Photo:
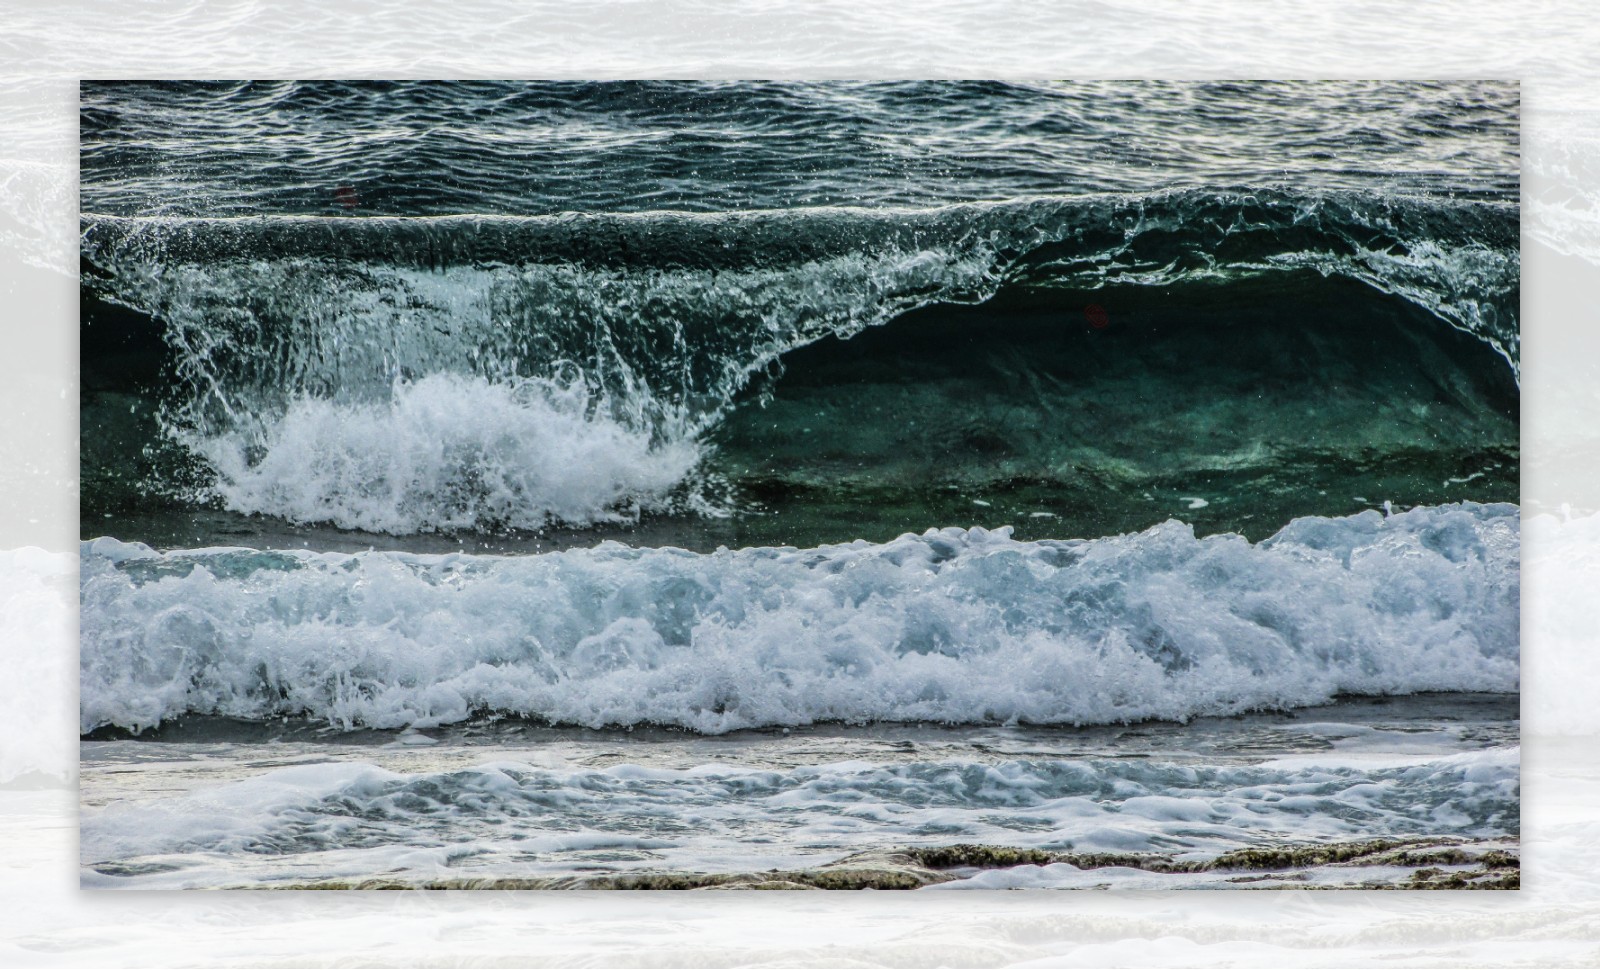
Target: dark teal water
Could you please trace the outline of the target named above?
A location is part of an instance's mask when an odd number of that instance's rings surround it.
[[[1018,538],[1099,536],[1142,529],[1169,518],[1263,539],[1297,516],[1519,498],[1517,87],[1498,83],[1136,84],[434,84],[287,82],[270,84],[85,83],[82,108],[83,312],[82,532],[182,546],[229,543],[530,550],[617,538],[644,545],[815,545],[954,525],[1015,526]]]
[[[1280,186],[1516,200],[1519,184],[1519,87],[1505,82],[712,82],[83,82],[81,118],[82,210],[103,214],[219,216],[282,214],[421,215],[766,210],[843,206],[927,208],[955,203],[1107,192]]]

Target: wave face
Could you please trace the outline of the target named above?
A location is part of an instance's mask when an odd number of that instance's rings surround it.
[[[823,721],[1085,724],[1172,719],[1317,703],[1340,693],[1515,691],[1518,681],[1519,531],[1516,507],[1467,505],[1297,520],[1261,544],[1228,534],[1199,539],[1181,522],[1098,540],[1016,542],[1007,531],[936,529],[885,543],[694,553],[618,546],[510,558],[373,552],[358,555],[225,549],[164,553],[107,538],[84,544],[81,561],[81,726],[138,730],[191,713],[254,719],[304,715],[347,727],[431,726],[495,712],[580,726],[669,725],[706,733]]]
[[[1445,452],[1424,477],[1440,481],[1514,464],[1519,282],[1516,205],[1492,200],[1438,200],[1371,193],[1195,192],[1062,198],[913,210],[820,209],[777,212],[534,217],[193,219],[84,216],[87,383],[106,392],[85,411],[145,424],[102,448],[86,434],[88,505],[114,507],[116,489],[133,482],[177,501],[395,534],[581,526],[657,513],[729,512],[744,494],[793,488],[794,478],[753,461],[782,446],[752,438],[797,352],[891,328],[873,349],[916,373],[921,308],[975,306],[957,330],[993,358],[1041,319],[1056,339],[1119,339],[1085,322],[1084,302],[1110,304],[1120,332],[1147,337],[1120,355],[1161,354],[1183,330],[1214,346],[1243,341],[1266,352],[1297,329],[1313,364],[1299,382],[1313,401],[1399,355],[1416,373],[1342,397],[1350,411],[1326,419],[1330,437],[1355,412],[1413,412],[1425,425],[1457,425],[1474,453]],[[1120,456],[1047,454],[1027,445],[1021,466],[1000,476],[1069,484],[1121,476],[1124,486],[1161,489],[1161,473]],[[1229,428],[1192,400],[1180,406],[1230,437],[1189,474],[1238,468],[1245,454],[1306,441],[1305,429]],[[1012,371],[1007,380],[1104,393],[1070,368],[1076,349],[1052,365]],[[960,455],[968,441],[1019,438],[1009,426],[959,429],[933,447]],[[920,403],[930,416],[959,409],[964,388]],[[1270,398],[1256,412],[1303,415],[1305,402]],[[1108,438],[1083,427],[1050,426],[1045,438]],[[1145,382],[1162,395],[1183,384],[1152,366]],[[595,474],[575,479],[562,465],[581,452]],[[922,472],[910,480],[959,487],[963,476]],[[777,420],[781,439],[805,434],[809,422]],[[1410,505],[1463,496],[1390,493]],[[1323,449],[1344,462],[1369,441]],[[1457,330],[1480,351],[1455,347]]]

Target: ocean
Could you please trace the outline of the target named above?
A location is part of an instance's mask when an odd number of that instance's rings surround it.
[[[84,887],[1205,888],[1516,886],[1519,825],[1519,90],[1513,82],[1244,83],[85,82],[81,88],[80,860]]]

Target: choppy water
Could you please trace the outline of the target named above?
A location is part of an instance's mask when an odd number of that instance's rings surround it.
[[[595,729],[666,725],[709,733],[830,723],[1103,724],[1291,709],[1349,695],[1518,690],[1520,285],[1517,86],[1494,82],[1257,84],[284,84],[85,84],[82,93],[82,728],[97,737],[200,717],[316,719],[345,729],[430,728],[496,716]],[[519,763],[503,767],[344,768],[240,784],[239,798],[309,784],[315,817],[325,849],[369,811],[339,793],[351,785],[387,804],[442,785],[498,792],[485,818],[529,817],[530,793],[631,785]],[[1340,784],[1413,798],[1407,812],[1367,814],[1372,835],[1514,837],[1515,746],[1482,754],[1493,810],[1481,818],[1393,766],[1331,780],[1254,768],[1171,799]],[[787,792],[971,773],[934,760],[894,770],[867,762],[748,777],[646,766],[640,804],[739,814]],[[1092,758],[1008,762],[1018,786],[1070,801],[1083,777],[1145,785]],[[222,867],[183,884],[287,877],[227,871],[255,841],[165,847],[110,841],[90,863],[197,850]],[[1274,828],[1274,839],[1327,840],[1360,833],[1315,804]],[[884,822],[826,850],[889,848],[917,831]],[[244,728],[210,741],[230,764],[249,751]],[[950,830],[967,841],[1016,833],[1002,820]],[[680,870],[720,852],[698,842],[660,865]],[[1000,810],[958,785],[959,815]],[[1249,842],[1236,818],[1206,848]],[[142,872],[115,864],[92,878],[120,885]],[[729,820],[725,843],[763,839]],[[428,839],[402,823],[385,845]],[[319,873],[353,878],[371,859]],[[559,811],[534,827],[570,829]]]

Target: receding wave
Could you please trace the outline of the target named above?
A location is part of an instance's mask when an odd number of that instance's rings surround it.
[[[885,842],[943,853],[953,869],[966,854],[980,867],[984,843],[1060,848],[1064,840],[1078,852],[1117,853],[1097,860],[1065,856],[1052,873],[1039,872],[1052,853],[1000,849],[989,872],[963,872],[992,884],[1063,881],[1075,868],[1140,863],[1132,851],[1182,852],[1195,863],[1271,836],[1304,848],[1307,840],[1406,838],[1426,830],[1446,839],[1514,837],[1519,829],[1519,751],[1514,748],[1351,764],[1292,763],[1201,765],[1126,758],[954,760],[895,765],[848,761],[820,765],[761,767],[715,764],[680,769],[627,763],[603,768],[558,768],[506,759],[414,774],[357,762],[302,764],[167,799],[123,802],[84,815],[81,840],[88,887],[105,888],[256,884],[302,885],[312,865],[351,867],[352,855],[399,884],[444,876],[466,885],[483,876],[516,874],[518,888],[584,888],[584,876],[602,886],[631,869],[666,885],[715,885],[721,880],[665,877],[667,872],[749,872],[781,885],[774,865],[825,866],[852,852],[876,851],[882,866]],[[212,869],[231,852],[248,858],[246,874]],[[871,819],[871,825],[841,825],[841,819]],[[954,876],[912,881],[921,886]]]
[[[305,715],[348,728],[438,725],[494,712],[591,727],[656,723],[704,732],[831,721],[1081,724],[1186,718],[1320,703],[1337,694],[1515,690],[1518,682],[1519,525],[1515,506],[1466,504],[1398,513],[1298,519],[1260,544],[1229,534],[1201,538],[1176,520],[1136,534],[1089,540],[1015,541],[1007,531],[936,529],[884,543],[692,553],[673,548],[631,549],[615,544],[534,556],[494,557],[372,552],[358,555],[226,549],[163,553],[107,538],[84,543],[81,556],[81,726],[141,729],[191,713],[247,718]]]
[[[689,481],[707,441],[752,384],[781,372],[790,353],[825,338],[849,338],[931,304],[972,305],[1002,293],[1231,286],[1296,274],[1354,280],[1475,338],[1517,370],[1517,208],[1507,204],[1363,195],[1190,193],[1108,196],[907,210],[828,209],[715,215],[661,214],[536,217],[144,219],[84,216],[85,290],[98,305],[128,307],[153,319],[166,385],[155,419],[162,441],[201,469],[187,478],[170,462],[153,470],[158,485],[234,509],[399,533],[610,521],[656,507],[714,507]],[[440,375],[508,404],[479,416],[490,427],[465,436],[414,416]],[[617,451],[600,457],[590,491],[558,468],[509,484],[495,470],[517,465],[559,466],[574,445],[563,428],[594,432]],[[400,452],[432,465],[417,470],[423,494],[456,496],[443,502],[371,499],[409,489]],[[317,489],[294,493],[274,467],[319,468]],[[93,324],[86,331],[85,359],[102,357]],[[369,482],[351,486],[347,471],[369,469]],[[530,386],[547,402],[529,405]]]

